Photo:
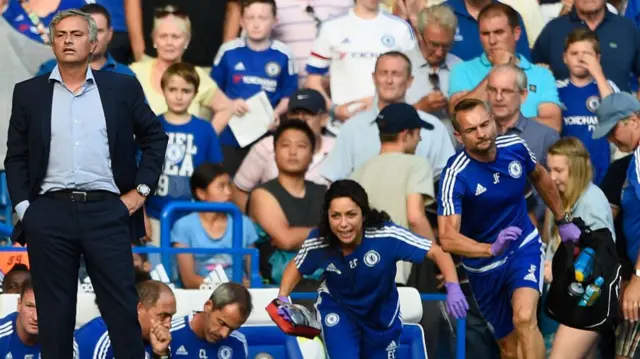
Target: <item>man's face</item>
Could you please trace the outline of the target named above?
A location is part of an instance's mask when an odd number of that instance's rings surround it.
[[[520,108],[526,97],[526,91],[521,92],[518,88],[516,82],[517,74],[513,71],[504,71],[492,72],[488,79],[487,87],[488,99],[494,117],[499,120],[504,119],[510,119],[516,114],[520,112]]]
[[[402,101],[405,95],[407,90],[411,85],[413,79],[409,71],[408,64],[404,58],[397,56],[384,56],[378,60],[378,65],[373,75],[373,79],[379,99],[388,103],[394,103]]]
[[[490,58],[497,49],[511,53],[515,53],[516,48],[516,44],[520,36],[521,31],[519,27],[512,29],[508,23],[508,19],[506,15],[497,15],[493,16],[485,17],[479,22],[480,40],[484,50]]]
[[[313,154],[312,146],[310,140],[306,134],[300,130],[296,129],[288,129],[282,133],[275,145],[275,159],[279,171],[295,175],[304,176],[312,160]]]
[[[55,57],[59,63],[63,63],[74,64],[87,62],[90,54],[94,52],[96,48],[97,42],[90,42],[88,24],[81,16],[71,16],[61,20],[55,27],[53,31],[53,41],[52,45]]]
[[[320,136],[322,134],[322,130],[328,121],[329,117],[328,113],[313,114],[307,110],[301,109],[294,109],[289,111],[287,115],[290,118],[295,118],[300,119],[306,122],[312,130],[316,136]]]
[[[176,302],[175,297],[171,291],[167,290],[162,290],[158,299],[155,304],[147,308],[142,303],[138,303],[138,308],[137,306],[139,323],[141,327],[144,340],[149,340],[150,330],[152,326],[152,321],[160,324],[169,330],[171,326],[171,321],[176,312]]]
[[[621,152],[633,152],[638,147],[640,140],[640,117],[636,114],[635,114],[622,121],[618,122],[611,132],[607,135],[608,140],[615,144]]]
[[[432,66],[439,66],[444,63],[447,54],[451,48],[454,38],[454,33],[437,24],[429,24],[424,30],[422,34],[424,44],[425,60]]]
[[[97,43],[96,48],[94,52],[94,56],[98,57],[103,56],[106,54],[108,46],[112,38],[113,34],[112,28],[108,27],[106,17],[101,14],[91,14],[92,19],[93,18],[97,25],[98,34],[97,35]]]
[[[205,315],[204,326],[204,333],[206,341],[210,343],[215,343],[225,339],[235,330],[236,330],[242,326],[246,320],[241,313],[237,304],[230,304],[225,306],[221,309],[214,309],[211,301],[206,301],[202,315]]]
[[[19,294],[24,284],[30,277],[29,272],[21,271],[17,271],[19,272],[14,272],[9,275],[11,276],[6,277],[2,285],[3,290],[3,294]]]
[[[602,10],[606,7],[606,0],[575,0],[574,5],[577,11],[581,13],[588,14],[598,12]]]
[[[269,37],[272,29],[276,22],[276,18],[273,13],[273,6],[275,5],[264,3],[254,3],[243,9],[241,20],[241,24],[248,38],[255,41],[263,41]]]
[[[495,142],[497,134],[495,121],[491,115],[483,106],[478,106],[473,109],[457,115],[460,129],[454,132],[454,134],[459,142],[464,145],[467,151],[481,154],[485,153],[495,146]]]
[[[24,329],[29,335],[36,336],[38,335],[38,317],[37,315],[35,298],[33,290],[27,290],[22,297],[18,302],[18,319]]]
[[[593,44],[588,41],[579,41],[571,44],[564,53],[563,56],[564,62],[572,75],[578,78],[583,79],[591,76],[584,64],[582,60],[586,57],[594,57],[599,63],[600,59],[600,55],[595,52]]]

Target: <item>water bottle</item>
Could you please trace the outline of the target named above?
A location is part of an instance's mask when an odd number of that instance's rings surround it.
[[[583,296],[578,305],[582,307],[588,306],[592,306],[599,297],[601,293],[601,287],[604,282],[603,277],[597,277],[593,284],[588,285]]]
[[[582,282],[590,276],[592,270],[593,264],[593,259],[596,252],[591,248],[584,248],[580,253],[574,263],[575,277],[578,282]]]

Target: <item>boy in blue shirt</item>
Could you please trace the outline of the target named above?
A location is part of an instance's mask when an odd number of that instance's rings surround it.
[[[35,298],[33,288],[30,280],[26,280],[23,285],[18,302],[17,311],[8,315],[0,320],[0,358],[39,358],[40,354],[40,347],[38,341],[38,325]],[[74,349],[74,358],[77,357]]]
[[[593,182],[598,185],[604,177],[610,164],[611,156],[610,146],[606,138],[593,139],[592,135],[595,127],[598,123],[597,112],[601,99],[619,90],[614,83],[606,78],[600,64],[600,45],[596,34],[587,28],[576,28],[567,37],[564,54],[564,61],[569,70],[569,78],[557,81],[558,93],[561,101],[564,105],[563,118],[562,137],[572,136],[578,138],[585,146],[590,154],[592,165],[594,171]]]
[[[140,297],[138,307],[138,320],[142,331],[142,335],[145,342],[145,351],[148,358],[169,358],[171,336],[169,332],[172,317],[176,312],[176,301],[172,290],[165,284],[159,281],[147,280],[137,284],[136,288]],[[84,325],[76,331],[74,347],[78,354],[77,359],[114,359],[113,351],[105,322],[101,317],[97,317]]]
[[[192,358],[246,359],[248,355],[247,343],[244,335],[237,330],[246,322],[252,310],[251,294],[244,286],[231,282],[221,284],[216,288],[209,299],[204,305],[204,310],[175,320],[171,324],[171,358],[177,358],[182,356]]]
[[[197,73],[192,65],[185,63],[177,63],[170,66],[164,73],[161,80],[161,85],[169,111],[157,117],[162,123],[165,131],[169,137],[163,169],[156,192],[147,199],[145,206],[147,216],[151,219],[153,243],[158,244],[160,236],[159,219],[165,206],[172,200],[192,200],[189,181],[196,167],[203,163],[222,163],[222,154],[217,135],[211,123],[191,115],[188,111],[190,105],[195,97],[200,81]]]
[[[283,43],[271,38],[272,30],[276,23],[276,5],[274,0],[250,0],[242,2],[241,13],[241,24],[246,36],[230,41],[222,45],[215,59],[211,74],[220,89],[231,99],[247,99],[262,91],[266,94],[274,110],[274,114],[276,118],[285,113],[287,109],[288,99],[298,86],[298,79],[294,64],[294,58],[288,47]],[[229,127],[225,126],[221,134],[221,143],[226,147],[239,150],[237,156],[225,156],[225,163],[232,160],[233,164],[224,164],[233,176],[247,152],[241,150],[238,142]]]

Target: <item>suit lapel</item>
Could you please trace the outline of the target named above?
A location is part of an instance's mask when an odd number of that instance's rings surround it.
[[[117,106],[113,106],[117,103],[116,95],[113,88],[111,86],[110,82],[103,77],[101,73],[94,71],[93,73],[97,84],[105,117],[106,127],[111,158],[114,157],[116,133],[118,125],[118,119]]]

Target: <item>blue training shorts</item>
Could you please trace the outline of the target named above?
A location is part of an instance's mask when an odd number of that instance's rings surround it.
[[[347,358],[352,359],[396,359],[402,330],[402,322],[399,316],[389,328],[383,331],[372,330],[364,326],[349,312],[339,304],[327,293],[321,291],[316,305],[321,321],[323,338],[329,359]]]
[[[505,263],[493,270],[483,273],[474,273],[467,271],[472,290],[482,314],[492,331],[495,338],[499,340],[507,336],[515,329],[513,323],[513,311],[511,298],[515,290],[519,288],[532,288],[542,294],[544,259],[544,253],[540,237],[538,236],[524,246],[519,248],[508,256]]]

